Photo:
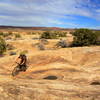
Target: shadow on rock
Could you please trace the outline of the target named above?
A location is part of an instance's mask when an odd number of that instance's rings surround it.
[[[100,85],[100,82],[96,81],[95,81],[90,84],[91,85]]]
[[[51,80],[56,80],[57,78],[57,76],[48,76],[42,79]]]

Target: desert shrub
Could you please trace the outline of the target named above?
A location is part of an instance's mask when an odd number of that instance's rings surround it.
[[[39,40],[39,38],[37,37],[33,37],[32,40]]]
[[[96,31],[94,32],[97,37],[96,44],[99,45],[100,45],[100,31]]]
[[[16,55],[16,52],[12,51],[8,54],[10,55],[13,56],[11,55]]]
[[[4,39],[0,37],[0,55],[2,55],[6,50],[6,43]]]
[[[66,37],[66,34],[68,33],[59,31],[54,31],[54,34],[56,34],[58,38],[59,37]]]
[[[47,32],[43,32],[40,38],[51,39],[56,39],[60,37],[66,37],[67,32],[66,34],[66,32],[56,31],[45,31]]]
[[[59,37],[66,37],[67,32],[66,34],[66,32],[61,32],[59,35]]]
[[[37,46],[39,50],[45,50],[45,46],[41,43],[40,42]]]
[[[15,33],[15,38],[21,38],[21,36],[18,32],[16,35]]]
[[[27,35],[34,35],[38,33],[35,32],[28,32]]]
[[[37,32],[38,35],[41,35],[41,32]]]
[[[57,42],[59,43],[56,44],[57,47],[65,48],[68,47],[67,44],[66,40],[59,39],[61,40]]]
[[[3,36],[3,32],[0,32],[0,36]]]
[[[33,32],[30,34],[34,35],[37,33]]]
[[[49,43],[47,39],[40,39],[40,42],[45,45],[47,45]]]
[[[12,50],[16,48],[13,46],[14,45],[9,44],[6,45],[7,50]]]
[[[74,40],[72,46],[87,46],[96,44],[97,40],[97,38],[96,34],[92,31],[88,29],[77,29],[76,31],[72,33],[74,36]]]
[[[45,31],[47,32],[43,32],[40,37],[40,38],[49,39],[57,39],[57,34],[54,34],[54,33],[50,31]]]
[[[9,33],[3,33],[4,38],[5,37],[8,37],[9,35]]]
[[[12,35],[11,31],[9,34],[8,32],[6,33],[0,32],[0,36],[7,37]]]
[[[9,39],[12,34],[13,33],[7,33],[9,32],[6,33],[0,32],[0,36],[5,37],[3,38]]]
[[[8,33],[10,36],[14,34],[12,32],[8,32]]]

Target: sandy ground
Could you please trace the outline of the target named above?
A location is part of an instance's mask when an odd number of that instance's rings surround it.
[[[12,50],[17,52],[17,55],[9,56],[9,51],[7,52],[5,56],[0,58],[0,100],[51,100],[100,100],[100,46],[83,47],[73,48],[52,49],[50,49],[58,40],[49,40],[49,47],[47,44],[48,50],[40,51],[37,47],[32,45],[38,43],[38,40],[32,40],[32,36],[27,36],[27,38],[25,37],[24,39],[20,40],[7,40],[7,43],[12,44],[16,49]],[[28,59],[28,66],[29,66],[26,72],[20,72],[16,77],[12,77],[11,74],[12,71],[15,66],[13,64],[19,53],[24,50],[28,51],[27,55]]]

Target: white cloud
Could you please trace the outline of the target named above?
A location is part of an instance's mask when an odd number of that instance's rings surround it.
[[[64,22],[60,19],[67,20],[74,20],[77,18],[73,16],[75,15],[84,16],[92,18],[99,20],[100,20],[100,9],[96,10],[88,9],[88,8],[84,6],[88,6],[87,5],[90,7],[96,5],[91,5],[91,1],[89,0],[57,0],[7,0],[12,2],[9,3],[5,2],[0,3],[0,17],[3,21],[8,20],[9,25],[11,22],[16,24],[16,23],[18,24],[19,22],[23,24],[23,23],[25,24],[30,23],[32,25],[45,25],[54,24],[58,25],[65,24],[66,26],[66,22]],[[76,24],[71,22],[73,26],[74,24]]]
[[[100,14],[100,9],[97,9],[96,12]]]

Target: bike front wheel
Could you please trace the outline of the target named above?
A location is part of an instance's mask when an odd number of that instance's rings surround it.
[[[12,72],[12,76],[15,76],[19,74],[20,70],[20,68],[18,66],[14,68]]]

